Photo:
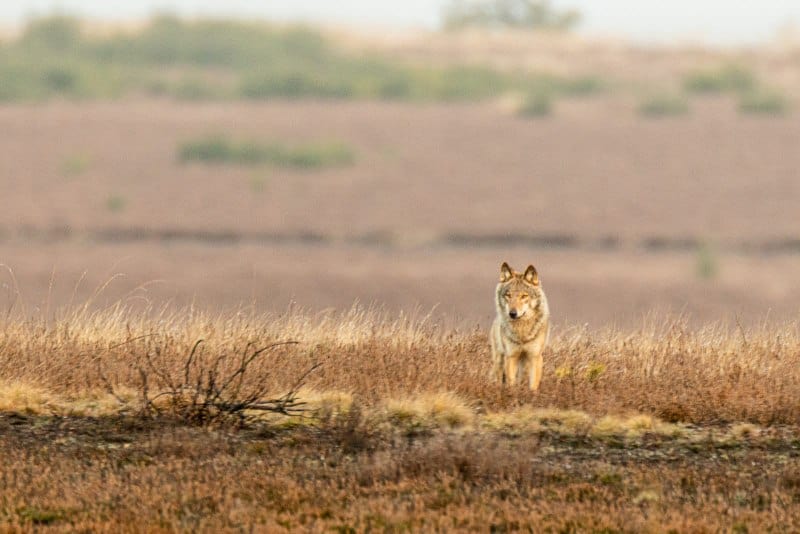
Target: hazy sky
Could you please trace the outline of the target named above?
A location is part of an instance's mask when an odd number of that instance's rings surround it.
[[[742,44],[767,40],[774,36],[777,30],[792,23],[800,23],[800,0],[554,0],[556,6],[576,8],[584,14],[583,33],[623,35],[640,41],[666,41],[676,39],[704,40],[711,43]],[[100,18],[121,19],[146,16],[155,11],[172,11],[189,15],[208,14],[288,20],[323,21],[359,25],[394,27],[437,27],[444,0],[148,0],[132,1],[94,0],[0,0],[0,23],[7,25],[15,24],[34,14],[48,13],[56,9]]]

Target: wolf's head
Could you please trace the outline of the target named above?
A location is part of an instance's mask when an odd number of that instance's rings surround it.
[[[543,299],[543,295],[537,271],[533,265],[529,265],[523,274],[513,270],[505,261],[501,267],[501,277],[496,289],[496,302],[498,313],[513,321],[531,317],[540,305]]]

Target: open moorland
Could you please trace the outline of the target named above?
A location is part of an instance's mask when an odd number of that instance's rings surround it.
[[[651,310],[689,314],[694,321],[786,319],[796,316],[800,285],[797,268],[799,224],[796,211],[799,128],[792,118],[744,118],[720,101],[706,103],[691,116],[656,120],[609,115],[599,119],[558,115],[533,122],[504,114],[490,105],[425,105],[369,102],[177,103],[162,99],[97,103],[54,102],[42,105],[8,105],[0,108],[0,147],[7,156],[0,164],[2,262],[13,269],[23,301],[30,307],[66,305],[77,288],[77,300],[85,299],[117,273],[126,275],[105,289],[110,303],[147,283],[146,298],[229,308],[254,302],[264,310],[285,310],[291,300],[307,309],[348,308],[355,301],[380,303],[391,310],[438,307],[452,319],[486,324],[492,313],[491,294],[501,260],[520,265],[536,262],[550,296],[557,322],[638,325]],[[353,163],[314,169],[180,160],[181,145],[213,134],[294,144],[334,139],[352,149]],[[16,289],[12,277],[4,275],[10,294]]]
[[[800,332],[800,219],[797,214],[800,133],[795,110],[800,83],[796,45],[726,52],[685,47],[649,49],[609,41],[588,42],[569,36],[458,32],[379,36],[225,21],[182,21],[168,16],[125,28],[92,27],[57,17],[33,21],[0,47],[0,375],[0,531],[172,531],[791,532],[800,531]],[[519,269],[535,262],[549,298],[555,324],[539,392],[491,383],[486,329],[493,315],[492,291],[503,259]]]
[[[0,468],[0,523],[9,529],[51,526],[60,530],[147,531],[291,530],[328,531],[532,531],[536,532],[793,531],[800,528],[798,333],[795,327],[761,330],[688,329],[678,320],[636,332],[572,330],[557,334],[545,356],[545,380],[537,393],[490,383],[486,336],[480,331],[454,331],[422,320],[394,319],[359,310],[337,316],[311,317],[296,313],[269,317],[243,313],[212,317],[189,311],[139,315],[121,308],[94,315],[78,309],[53,322],[7,319],[0,334],[0,452],[5,460]]]
[[[537,265],[551,299],[556,323],[639,327],[651,312],[683,314],[695,325],[716,321],[749,324],[796,318],[800,293],[796,173],[800,128],[792,113],[798,78],[792,43],[735,51],[678,47],[644,48],[611,41],[587,41],[571,35],[456,32],[378,36],[224,21],[185,22],[167,16],[129,27],[97,27],[58,17],[33,21],[1,45],[0,166],[0,259],[6,302],[49,311],[88,299],[101,287],[100,306],[128,297],[158,305],[166,301],[214,310],[253,305],[262,311],[348,309],[354,302],[375,303],[391,312],[434,309],[453,324],[487,325],[493,313],[489,299],[500,261]]]

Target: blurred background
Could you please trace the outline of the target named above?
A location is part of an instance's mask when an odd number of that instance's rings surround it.
[[[251,306],[259,311],[348,309],[356,302],[395,312],[429,313],[451,324],[487,325],[493,317],[493,292],[502,260],[521,270],[530,262],[538,267],[557,324],[634,327],[667,314],[680,314],[696,325],[714,321],[746,324],[795,319],[800,308],[800,31],[800,5],[791,1],[695,2],[484,0],[377,2],[364,0],[271,2],[209,1],[111,2],[105,1],[4,1],[0,7],[0,262],[4,309],[46,313],[86,303],[99,308],[121,300],[133,306],[189,305],[216,312]]]

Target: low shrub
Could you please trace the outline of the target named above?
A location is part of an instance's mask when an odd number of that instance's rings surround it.
[[[204,138],[186,142],[179,147],[178,156],[181,162],[198,162],[222,164],[255,165],[271,165],[294,168],[320,168],[334,166],[351,165],[356,158],[352,149],[340,142],[319,142],[290,146],[280,143],[262,143],[254,141],[235,141],[222,136],[211,136]]]

